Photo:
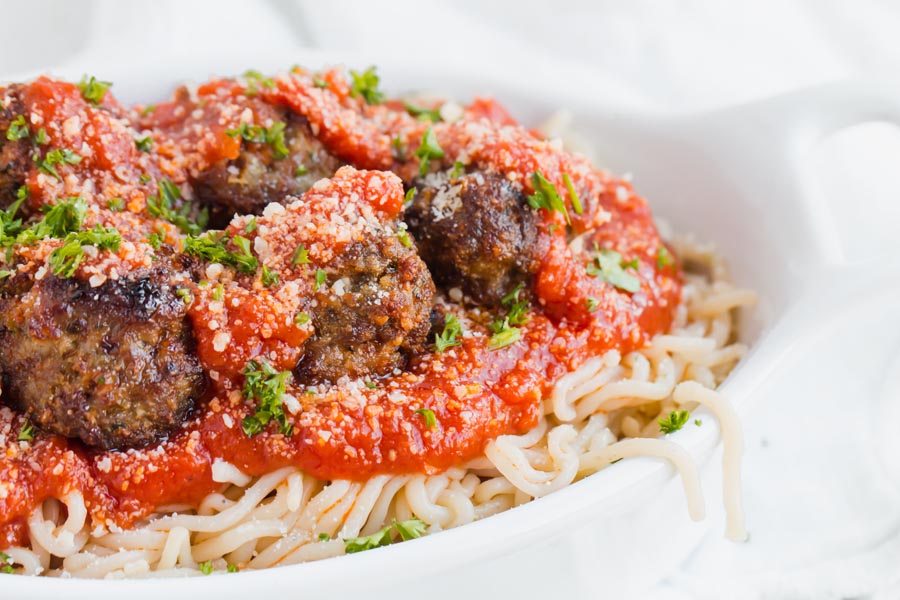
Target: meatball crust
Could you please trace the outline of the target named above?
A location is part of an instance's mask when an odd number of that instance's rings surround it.
[[[455,177],[448,171],[431,175],[413,182],[416,190],[412,203],[406,209],[405,218],[416,239],[419,252],[439,285],[459,288],[477,304],[496,305],[517,283],[530,281],[538,269],[548,243],[539,236],[539,216],[529,206],[523,193],[500,174],[478,171]]]
[[[212,226],[222,227],[236,214],[260,214],[267,204],[274,202],[283,202],[286,196],[300,196],[320,179],[330,177],[341,165],[312,134],[305,118],[296,114],[266,106],[273,114],[273,120],[285,122],[284,141],[288,154],[279,158],[270,144],[243,141],[240,153],[235,159],[217,163],[197,175],[192,181],[196,193],[201,202],[209,206]]]
[[[0,283],[0,364],[4,397],[41,428],[66,437],[79,438],[88,445],[106,449],[136,447],[155,442],[184,422],[205,386],[205,378],[194,352],[192,333],[185,306],[172,281],[172,266],[162,259],[150,269],[143,269],[93,288],[86,282],[49,275],[37,282],[22,273]]]
[[[327,282],[316,291],[311,318],[316,334],[305,343],[304,352],[295,370],[295,375],[300,381],[312,383],[327,381],[334,382],[342,376],[357,377],[383,375],[404,365],[409,355],[422,351],[430,328],[430,317],[435,288],[427,268],[412,248],[405,247],[395,235],[385,232],[366,242],[354,242],[329,266]]]
[[[24,114],[24,105],[21,99],[20,85],[11,85],[5,89],[3,101],[0,105],[0,207],[6,208],[16,201],[18,189],[24,184],[29,170],[33,164],[30,158],[31,146],[29,139],[9,139],[7,134],[12,123],[19,117]]]

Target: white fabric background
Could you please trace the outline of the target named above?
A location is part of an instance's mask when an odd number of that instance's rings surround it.
[[[463,66],[489,60],[525,77],[550,79],[554,65],[566,62],[611,80],[610,94],[665,111],[692,111],[759,98],[811,84],[855,76],[896,81],[900,103],[900,4],[893,2],[824,0],[815,2],[611,1],[576,2],[525,0],[514,2],[401,0],[396,2],[298,0],[189,2],[166,0],[151,3],[32,0],[6,4],[6,24],[44,22],[39,29],[7,25],[0,43],[0,74],[53,66],[99,45],[107,51],[153,53],[163,49],[176,54],[230,41],[283,53],[285,66],[296,62],[290,53],[300,47],[358,51],[404,51]],[[846,346],[846,360],[830,366],[799,360],[795,402],[774,407],[763,400],[747,419],[746,502],[752,540],[740,546],[724,541],[718,527],[678,572],[644,596],[653,600],[697,598],[900,598],[900,448],[889,419],[900,402],[900,367],[881,383],[889,364],[866,355],[865,345],[854,346],[853,331],[834,331],[824,342]],[[872,123],[838,134],[821,145],[809,158],[810,185],[821,194],[823,205],[837,213],[847,254],[856,261],[878,256],[895,262],[900,243],[900,136],[892,126]],[[824,406],[816,401],[816,384],[845,388],[844,402]],[[876,389],[880,399],[858,398],[860,389]]]

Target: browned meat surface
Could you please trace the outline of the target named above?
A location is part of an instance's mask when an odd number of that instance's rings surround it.
[[[352,378],[369,375],[382,375],[403,366],[410,355],[423,350],[430,325],[430,316],[434,293],[434,286],[427,268],[413,248],[405,247],[394,233],[383,230],[369,241],[352,243],[329,267],[326,283],[315,293],[315,305],[311,317],[316,334],[306,342],[304,353],[295,371],[296,378],[305,382],[335,381],[345,375]]]
[[[476,303],[494,305],[520,282],[529,281],[539,268],[541,256],[546,249],[538,234],[538,215],[528,205],[525,196],[500,174],[475,172],[452,177],[450,171],[427,176],[415,182],[416,193],[410,206],[406,208],[405,218],[416,240],[419,252],[439,285],[459,288]]]
[[[30,140],[26,137],[18,139],[16,133],[17,127],[10,128],[14,121],[24,114],[24,109],[19,92],[21,85],[9,85],[0,98],[0,207],[5,208],[16,201],[18,188],[23,185],[29,169],[32,164],[30,153],[32,148]]]
[[[140,270],[116,281],[109,280],[96,288],[74,278],[64,279],[48,274],[38,282],[21,274],[0,282],[0,370],[3,374],[3,400],[22,410],[37,426],[64,436],[80,438],[87,444],[107,449],[139,446],[154,442],[181,424],[192,409],[206,382],[194,352],[192,335],[184,301],[177,294],[168,260],[160,260],[149,270]]]
[[[320,179],[330,177],[342,164],[326,151],[321,143],[311,133],[304,117],[267,105],[261,105],[257,112],[268,114],[272,123],[286,123],[283,134],[284,148],[279,152],[277,144],[243,140],[240,155],[234,159],[217,163],[197,175],[192,181],[197,197],[210,208],[211,225],[222,227],[236,214],[260,214],[265,206],[271,202],[283,202],[286,196],[300,196]]]

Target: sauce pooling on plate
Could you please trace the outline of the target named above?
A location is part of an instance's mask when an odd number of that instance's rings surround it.
[[[379,473],[436,473],[477,457],[496,436],[522,433],[536,426],[544,400],[558,379],[609,348],[629,352],[668,328],[680,296],[680,268],[657,234],[649,209],[632,187],[519,125],[493,100],[478,99],[467,107],[415,106],[381,98],[379,90],[346,79],[338,69],[317,73],[296,69],[271,80],[257,75],[214,80],[154,107],[126,108],[117,103],[104,82],[84,81],[78,86],[45,78],[4,89],[1,201],[6,205],[0,352],[53,366],[67,356],[59,346],[94,343],[80,323],[110,285],[119,285],[128,299],[122,309],[131,327],[109,328],[77,368],[91,377],[55,379],[48,398],[4,357],[0,435],[0,548],[25,542],[28,514],[45,499],[81,490],[95,524],[126,527],[164,505],[193,505],[218,488],[212,466],[222,460],[255,477],[290,464],[322,480],[364,479]],[[153,372],[189,372],[194,360],[205,381],[190,378],[168,392],[190,409],[182,422],[141,429],[135,415],[157,408],[158,397],[121,396],[126,384],[138,385]],[[172,349],[168,331],[148,327],[173,297],[184,305],[171,315],[191,329],[190,339]],[[10,304],[37,297],[59,299],[58,310],[39,303],[14,311]],[[60,413],[84,425],[61,435]]]

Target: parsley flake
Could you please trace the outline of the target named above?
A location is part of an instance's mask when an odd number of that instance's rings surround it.
[[[84,99],[88,102],[94,105],[99,105],[103,100],[108,89],[112,86],[111,82],[98,80],[93,76],[84,75],[78,85]]]
[[[327,274],[323,269],[317,269],[315,273],[315,289],[317,290],[326,282]]]
[[[198,564],[198,568],[203,575],[209,575],[213,573],[213,566],[211,560],[207,560]]]
[[[0,573],[9,574],[13,574],[15,570],[13,560],[9,555],[3,552],[0,552]]]
[[[564,215],[567,224],[572,225],[565,205],[554,185],[539,172],[535,171],[532,175],[532,183],[535,193],[528,196],[528,202],[531,207],[536,210],[543,209],[550,211],[558,211]]]
[[[114,197],[107,201],[107,205],[108,209],[117,212],[123,210],[124,206],[124,200],[118,197]]]
[[[632,293],[639,291],[642,281],[637,277],[625,272],[624,267],[628,266],[628,262],[624,264],[620,253],[610,249],[599,249],[595,242],[595,249],[597,253],[592,261],[588,263],[586,270],[589,275],[596,277],[600,276],[605,281],[617,288]]]
[[[436,427],[436,419],[435,415],[433,411],[427,408],[420,408],[415,411],[415,413],[423,416],[427,428],[432,429]]]
[[[137,149],[142,152],[148,152],[152,149],[153,143],[151,136],[147,136],[135,140],[135,145]]]
[[[19,432],[17,439],[19,441],[29,441],[33,440],[35,431],[34,432],[34,427],[29,420],[25,420]]]
[[[267,266],[263,265],[261,272],[261,281],[265,287],[270,287],[274,285],[278,285],[280,283],[280,279],[278,273],[273,271],[269,270]]]
[[[284,122],[279,121],[272,124],[269,128],[258,125],[253,125],[243,122],[235,129],[226,130],[226,135],[236,139],[240,138],[251,143],[267,144],[271,147],[274,159],[282,159],[289,155],[289,151],[285,144],[284,133],[286,126]]]
[[[456,316],[449,313],[445,315],[445,322],[443,330],[440,334],[435,334],[435,347],[437,352],[442,352],[448,348],[461,345],[462,341],[459,338],[463,332],[462,327]]]
[[[406,223],[401,223],[396,234],[398,239],[403,246],[407,248],[411,248],[413,244],[406,227]]]
[[[244,373],[245,379],[242,393],[247,401],[259,401],[255,413],[244,418],[242,424],[243,431],[249,438],[263,431],[270,421],[275,421],[278,426],[278,431],[286,436],[290,436],[294,427],[287,421],[282,402],[282,398],[285,393],[288,382],[293,378],[290,371],[277,372],[267,361],[250,360],[245,368]]]
[[[489,350],[496,350],[510,345],[522,339],[522,332],[518,326],[527,323],[530,319],[528,312],[529,301],[519,298],[525,283],[520,283],[514,289],[501,299],[501,303],[508,308],[507,314],[503,319],[497,318],[490,324],[493,334],[489,341]]]
[[[294,319],[294,323],[301,326],[304,325],[310,321],[310,315],[305,312],[298,312]]]
[[[118,251],[121,241],[121,237],[117,229],[97,226],[90,230],[69,233],[65,236],[63,245],[55,249],[50,253],[48,261],[52,271],[55,275],[66,278],[73,276],[77,268],[84,259],[83,246],[94,246],[100,250],[107,250]]]
[[[437,139],[431,126],[430,125],[423,135],[419,148],[415,151],[415,156],[420,159],[420,165],[419,174],[423,177],[428,173],[431,159],[442,159],[445,155],[443,150],[439,145]]]
[[[56,178],[62,180],[56,168],[57,165],[72,164],[77,164],[81,162],[82,157],[69,149],[55,149],[47,152],[41,160],[39,154],[35,154],[34,160],[39,170]]]
[[[183,244],[183,249],[185,253],[210,261],[230,266],[245,274],[255,273],[259,265],[257,258],[251,253],[249,240],[239,235],[230,238],[222,232],[209,232],[201,236],[190,235],[185,238]],[[239,250],[232,250],[228,247],[229,242]]]
[[[662,433],[669,434],[673,433],[681,429],[688,421],[690,413],[686,410],[673,410],[667,417],[658,419],[658,422]]]
[[[226,571],[229,573],[236,573],[240,570],[239,569],[238,565],[234,564],[228,564]]]
[[[588,297],[585,302],[588,312],[595,312],[598,308],[599,302],[596,298],[592,297]]]
[[[656,259],[656,263],[657,269],[661,270],[662,269],[673,264],[674,261],[668,249],[665,245],[660,245],[657,250]]]
[[[400,522],[394,520],[391,524],[371,535],[344,539],[346,553],[355,553],[389,545],[394,542],[394,533],[398,534],[402,541],[418,538],[425,534],[426,525],[421,520],[415,518]]]
[[[385,95],[378,89],[379,81],[375,66],[372,66],[362,73],[353,70],[349,71],[352,79],[351,88],[351,96],[355,98],[362,97],[367,104],[372,105],[382,104]]]
[[[26,122],[24,115],[20,115],[10,123],[6,133],[6,139],[10,141],[17,141],[29,136],[30,132],[29,126]]]
[[[404,101],[404,109],[411,115],[422,121],[440,122],[442,119],[440,112],[440,108],[434,108],[420,107]]]
[[[583,214],[583,207],[576,191],[570,177],[567,173],[562,173],[563,181],[568,191],[570,200],[572,204],[574,212],[577,214]]]
[[[173,223],[185,234],[196,235],[202,231],[208,220],[208,212],[205,208],[199,213],[195,222],[190,219],[191,203],[185,202],[178,210],[174,206],[183,198],[179,187],[167,179],[161,179],[158,183],[158,189],[157,194],[147,198],[147,210],[150,216],[160,218]]]
[[[319,533],[318,538],[319,541],[329,541],[331,538],[329,534],[325,533]]]
[[[292,255],[291,262],[292,266],[305,265],[309,263],[308,251],[303,244],[299,244],[295,250]]]

